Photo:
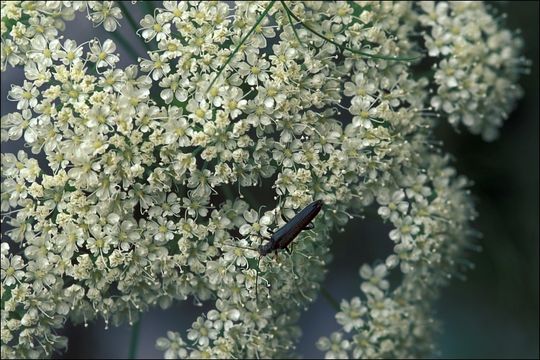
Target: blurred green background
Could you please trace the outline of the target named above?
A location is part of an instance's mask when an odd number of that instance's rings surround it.
[[[480,241],[483,251],[479,253],[472,253],[470,258],[476,267],[468,273],[466,282],[455,280],[442,293],[436,308],[443,327],[438,344],[441,352],[433,356],[448,358],[514,358],[539,358],[539,352],[539,246],[539,158],[539,78],[538,69],[539,13],[538,2],[507,2],[493,4],[508,15],[506,21],[510,29],[521,29],[525,44],[525,54],[532,62],[531,73],[522,77],[521,82],[525,95],[502,129],[500,139],[491,143],[484,143],[480,138],[466,133],[456,134],[449,126],[443,125],[438,132],[445,149],[455,156],[455,168],[475,182],[473,189],[479,215],[475,227],[485,235]],[[337,235],[333,246],[334,260],[329,269],[324,286],[336,298],[350,298],[359,294],[358,268],[362,263],[385,257],[391,250],[391,243],[387,236],[389,229],[376,220],[353,220],[343,234]],[[64,331],[70,338],[70,348],[63,358],[125,358],[128,352],[130,329],[127,325],[106,331],[100,322],[87,327],[69,325]],[[154,348],[155,339],[170,330],[178,331],[185,336],[185,330],[204,309],[193,306],[189,301],[175,306],[166,311],[155,309],[143,316],[138,357],[159,357],[163,355]],[[320,296],[302,317],[300,325],[305,333],[297,349],[300,354],[309,358],[323,356],[314,346],[317,339],[338,329],[331,306]],[[2,75],[2,114],[12,111],[4,98],[10,83],[22,83],[21,72],[10,70]],[[77,26],[67,25],[67,38],[86,39],[97,31],[86,21],[80,21]],[[126,24],[120,30],[127,35],[131,28]],[[4,144],[1,151],[14,151]],[[108,36],[100,31],[100,39]],[[122,60],[121,66],[128,64]]]
[[[469,273],[467,282],[455,281],[450,287],[444,290],[438,306],[440,317],[444,322],[444,332],[440,338],[441,354],[446,357],[539,357],[539,177],[539,75],[538,71],[539,17],[538,2],[505,2],[496,6],[508,14],[507,23],[510,29],[521,29],[525,45],[525,56],[532,61],[531,74],[522,77],[520,82],[526,94],[502,129],[500,139],[492,143],[486,143],[475,137],[465,134],[458,135],[444,134],[445,146],[456,158],[456,168],[476,183],[472,190],[476,198],[479,215],[476,225],[485,237],[480,241],[483,251],[470,257],[477,267]]]

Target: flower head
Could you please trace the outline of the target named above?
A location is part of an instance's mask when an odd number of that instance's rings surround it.
[[[429,305],[452,273],[470,240],[470,221],[476,216],[464,178],[458,177],[447,156],[432,149],[434,122],[419,108],[448,113],[451,123],[461,123],[489,137],[504,118],[491,110],[508,112],[517,97],[507,91],[515,81],[516,51],[511,34],[499,29],[480,4],[443,3],[414,6],[408,3],[280,2],[193,2],[166,1],[141,20],[139,32],[149,51],[133,65],[120,69],[115,41],[94,39],[81,45],[57,35],[76,12],[86,10],[92,21],[113,32],[127,4],[110,2],[45,2],[41,8],[32,2],[2,2],[2,67],[24,65],[23,85],[13,85],[7,96],[17,104],[17,111],[2,116],[1,141],[25,140],[27,147],[16,154],[2,154],[1,220],[9,224],[2,247],[2,357],[44,357],[66,343],[55,331],[68,320],[87,323],[101,317],[107,324],[134,323],[139,313],[157,304],[164,308],[189,297],[212,308],[198,316],[184,337],[170,331],[156,343],[166,357],[251,358],[290,357],[300,333],[295,324],[301,312],[317,296],[330,256],[331,230],[344,228],[353,217],[376,201],[380,217],[392,224],[393,253],[383,262],[360,266],[361,293],[350,301],[344,300],[336,317],[343,329],[320,339],[317,346],[328,358],[361,357],[409,357],[430,355],[434,326]],[[294,239],[294,251],[276,258],[260,255],[256,248],[275,231],[273,241],[283,235],[285,223],[315,199],[325,204],[318,217]],[[417,76],[410,56],[425,43],[413,35],[423,26],[427,56],[440,57],[431,80]],[[274,196],[261,203],[260,188]],[[401,271],[400,281],[391,284],[391,273]]]

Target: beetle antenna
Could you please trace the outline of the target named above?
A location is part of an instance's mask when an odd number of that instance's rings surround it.
[[[247,247],[249,246],[244,246],[233,244],[221,242],[217,242],[215,243],[224,246],[228,246],[240,248],[248,250],[250,250],[258,252],[258,250],[257,248]],[[240,241],[240,239],[235,237],[232,237],[233,240],[237,240]]]
[[[253,248],[247,247],[236,245],[230,244],[220,243],[220,245],[227,246],[235,247],[245,249],[254,251],[258,251],[257,249]]]

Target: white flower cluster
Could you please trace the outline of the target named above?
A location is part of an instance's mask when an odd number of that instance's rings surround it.
[[[431,98],[431,105],[437,110],[442,110],[447,116],[450,123],[457,127],[460,123],[464,125],[474,134],[481,134],[484,140],[491,141],[498,137],[499,129],[514,107],[516,102],[522,96],[522,91],[517,81],[521,73],[526,72],[528,68],[528,62],[521,54],[523,44],[521,39],[508,30],[500,27],[499,20],[486,11],[486,6],[483,2],[475,1],[438,2],[426,1],[420,3],[421,11],[419,17],[420,24],[427,29],[424,35],[428,55],[439,60],[433,66],[437,94]]]
[[[120,70],[114,42],[93,40],[83,44],[44,38],[50,56],[33,58],[26,64],[24,85],[14,85],[8,95],[19,111],[2,116],[1,140],[14,141],[23,137],[32,154],[44,154],[46,168],[22,149],[18,154],[2,154],[1,220],[9,225],[1,251],[2,357],[41,357],[65,346],[67,340],[54,332],[68,320],[87,323],[101,317],[108,324],[132,323],[150,306],[168,307],[173,301],[191,298],[213,304],[213,309],[200,315],[184,336],[172,331],[156,342],[167,358],[264,358],[290,356],[301,330],[295,325],[303,309],[317,296],[329,257],[330,230],[343,227],[355,215],[377,202],[379,215],[394,226],[389,238],[395,242],[394,253],[375,266],[361,266],[362,296],[342,303],[337,319],[344,329],[317,343],[328,357],[407,357],[431,354],[434,326],[430,306],[440,287],[461,270],[457,266],[472,238],[469,223],[475,216],[464,178],[458,177],[441,150],[433,147],[434,118],[422,112],[432,101],[428,79],[415,77],[411,65],[418,44],[410,36],[418,25],[418,12],[410,3],[318,2],[237,2],[232,9],[224,2],[163,1],[163,6],[141,20],[140,36],[156,48],[137,64]],[[325,203],[313,230],[301,232],[290,255],[260,257],[254,249],[289,217],[314,199]],[[274,192],[277,204],[262,204],[254,195],[260,185]],[[389,283],[388,274],[400,270],[401,282]]]
[[[418,170],[400,172],[393,174],[400,180],[390,187],[378,187],[374,195],[379,207],[379,215],[384,219],[391,222],[394,227],[388,235],[395,244],[393,253],[383,262],[373,266],[363,265],[360,269],[362,300],[356,296],[349,302],[343,301],[335,318],[344,330],[332,334],[330,338],[321,338],[317,344],[319,349],[326,352],[326,358],[378,358],[391,357],[404,358],[413,355],[434,354],[433,338],[436,322],[431,315],[429,304],[437,297],[437,289],[446,284],[453,275],[461,275],[468,265],[463,252],[472,246],[470,240],[473,234],[468,227],[468,222],[474,218],[475,214],[464,188],[468,182],[463,178],[456,178],[455,170],[448,166],[448,160],[440,156],[426,153],[421,156],[423,160],[411,162],[418,166]],[[398,266],[403,274],[401,284],[391,284],[387,278],[391,271]]]
[[[55,53],[60,47],[58,37],[59,31],[65,30],[65,21],[70,21],[74,19],[77,12],[87,11],[87,17],[97,26],[102,24],[107,31],[115,31],[119,20],[123,15],[113,1],[2,1],[1,3],[1,12],[2,20],[0,24],[1,47],[0,68],[2,72],[6,70],[8,64],[13,67],[31,62],[38,64],[45,62],[50,64],[54,60]]]

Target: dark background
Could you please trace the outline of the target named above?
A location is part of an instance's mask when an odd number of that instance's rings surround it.
[[[502,129],[500,138],[490,144],[463,131],[458,135],[448,126],[443,124],[438,132],[446,150],[455,156],[455,168],[475,182],[472,191],[475,197],[479,214],[475,227],[485,235],[480,241],[483,251],[472,255],[470,259],[477,266],[468,273],[466,281],[455,280],[444,290],[435,306],[443,327],[438,343],[441,352],[435,356],[462,358],[466,357],[539,358],[539,287],[538,243],[539,239],[538,154],[539,89],[538,58],[539,29],[538,2],[506,2],[495,5],[509,16],[506,20],[509,28],[522,30],[526,57],[532,61],[531,73],[522,77],[521,82],[525,95]],[[362,263],[385,257],[391,250],[387,227],[375,220],[352,220],[344,233],[337,235],[332,249],[335,257],[323,286],[338,299],[360,295],[358,269]],[[86,328],[67,326],[65,332],[69,337],[69,349],[64,358],[125,358],[128,353],[130,329],[127,325],[105,331],[101,321]],[[143,315],[138,353],[138,357],[161,357],[162,353],[154,348],[156,337],[165,336],[167,330],[179,331],[185,338],[185,331],[203,310],[193,306],[189,300],[165,311],[155,309]],[[300,325],[305,333],[297,349],[303,357],[319,357],[323,355],[314,346],[317,339],[338,329],[334,316],[336,311],[320,296],[302,316]],[[109,36],[102,28],[94,29],[88,21],[81,19],[67,24],[66,38],[75,38],[79,43],[96,35],[103,40]],[[2,115],[15,110],[15,104],[5,100],[11,83],[22,84],[22,71],[11,69],[2,73],[1,90]],[[129,36],[141,56],[145,53],[139,40],[133,38],[133,32],[124,19],[120,33]],[[124,48],[119,46],[122,67],[132,63]],[[126,6],[133,12],[137,20],[141,18],[139,5],[132,6],[127,1]],[[17,148],[12,144],[2,144],[2,152],[13,152]]]

